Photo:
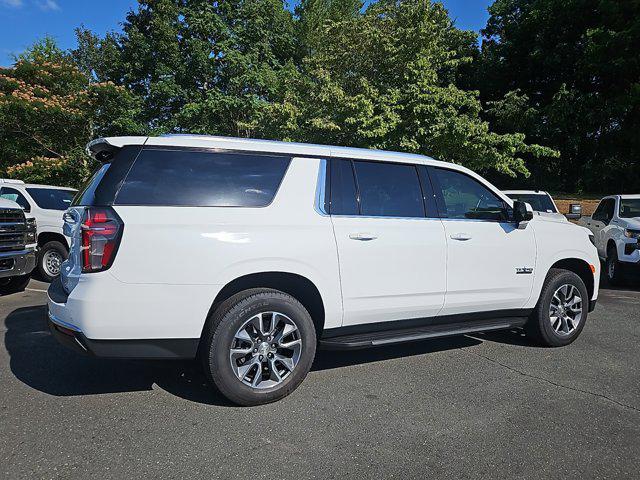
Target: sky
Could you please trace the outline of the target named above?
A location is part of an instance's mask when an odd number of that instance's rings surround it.
[[[119,30],[120,24],[124,19],[126,12],[136,4],[136,0],[0,0],[0,66],[10,66],[13,62],[13,54],[18,53],[40,38],[49,35],[55,38],[63,48],[71,48],[75,46],[74,28],[82,25],[100,34],[113,30]],[[463,29],[478,30],[484,27],[488,17],[487,8],[494,0],[441,0],[449,11],[457,26]]]

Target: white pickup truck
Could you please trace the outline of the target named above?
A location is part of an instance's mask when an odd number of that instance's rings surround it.
[[[591,217],[587,216],[581,218],[578,222],[592,231],[599,256],[606,261],[605,273],[610,283],[614,285],[622,281],[625,267],[640,265],[640,195],[612,195],[602,199]]]

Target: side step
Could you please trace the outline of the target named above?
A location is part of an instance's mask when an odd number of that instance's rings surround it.
[[[492,320],[472,321],[424,326],[409,328],[390,329],[382,331],[374,331],[334,336],[321,339],[319,343],[320,348],[328,350],[346,350],[366,348],[376,346],[388,345],[434,338],[460,335],[497,330],[502,330],[523,327],[528,317],[506,317]],[[389,322],[391,327],[394,322]],[[362,325],[363,330],[367,325]]]

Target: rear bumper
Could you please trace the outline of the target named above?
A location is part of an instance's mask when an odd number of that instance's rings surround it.
[[[52,334],[60,344],[80,354],[104,358],[119,359],[161,359],[166,360],[195,359],[198,347],[199,339],[160,339],[138,340],[90,340],[82,332],[72,329],[72,325],[66,324],[49,313],[48,326]]]
[[[53,336],[63,345],[81,354],[106,358],[131,359],[191,359],[195,358],[200,338],[129,339],[103,339],[99,340],[88,338],[80,325],[86,324],[86,318],[79,322],[73,314],[73,309],[67,304],[69,296],[62,287],[60,278],[53,281],[48,290],[48,326]]]
[[[6,252],[0,252],[0,278],[4,278],[25,275],[31,273],[35,266],[36,262],[36,256],[34,250],[30,249],[25,249],[20,251]]]

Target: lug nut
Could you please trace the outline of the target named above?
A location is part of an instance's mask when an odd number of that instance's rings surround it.
[[[269,353],[268,356],[269,358],[273,358],[273,354],[271,353]]]
[[[259,358],[260,361],[264,360],[263,359],[263,355],[260,355]]]
[[[273,346],[271,347],[275,349],[276,348],[276,344],[275,343],[270,346]]]
[[[258,349],[257,351],[257,348],[254,348],[253,353],[257,353]]]

